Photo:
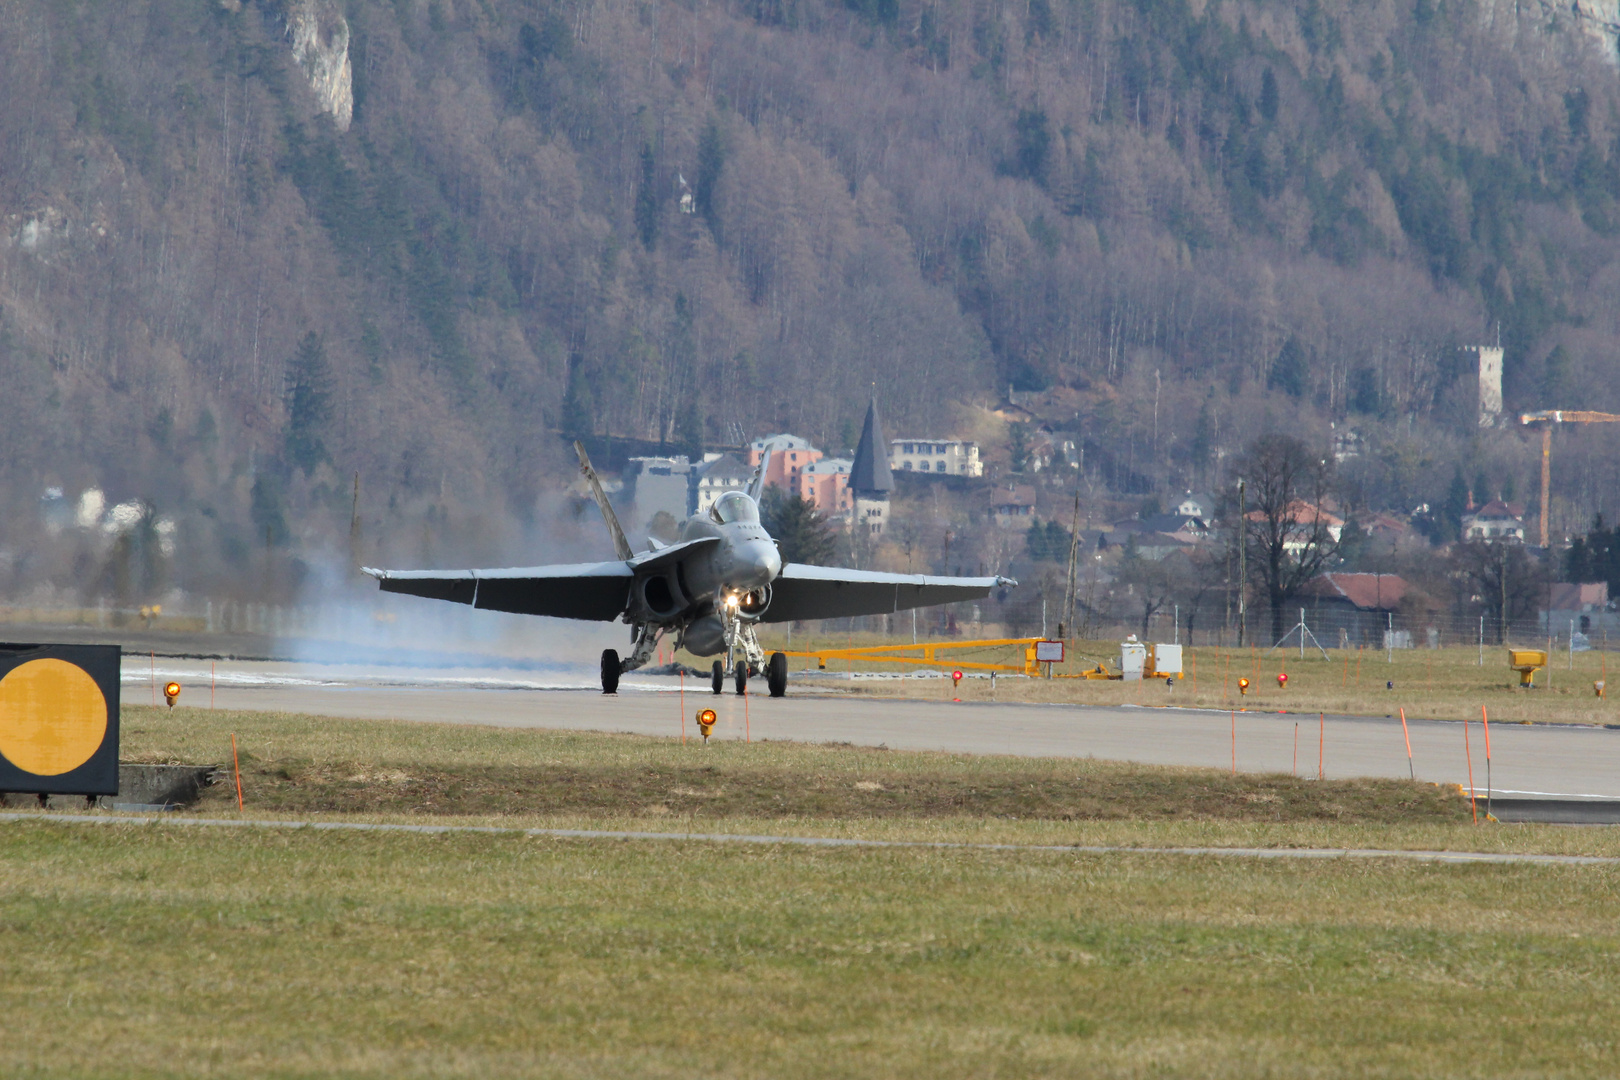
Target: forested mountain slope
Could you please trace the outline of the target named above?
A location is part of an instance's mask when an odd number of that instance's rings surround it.
[[[1502,338],[1510,406],[1617,407],[1620,83],[1609,42],[1579,10],[1523,3],[1401,0],[1332,5],[1313,0],[941,0],[687,0],[250,0],[7,1],[0,10],[0,478],[6,490],[5,541],[18,551],[40,546],[32,504],[47,483],[144,500],[177,519],[187,574],[230,581],[255,545],[343,543],[356,471],[369,537],[438,533],[471,556],[491,547],[565,473],[557,430],[687,442],[790,429],[840,450],[872,391],[896,434],[944,432],[957,403],[1064,384],[1084,391],[1072,428],[1098,461],[1096,482],[1119,491],[1214,481],[1214,464],[1268,423],[1324,436],[1330,420],[1364,430],[1372,449],[1356,466],[1362,499],[1377,507],[1439,496],[1456,468],[1528,492],[1518,436],[1473,431],[1469,345]],[[1601,453],[1583,459],[1572,443],[1562,493],[1572,514],[1596,509],[1617,478]]]

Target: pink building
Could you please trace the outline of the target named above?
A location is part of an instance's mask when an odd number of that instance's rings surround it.
[[[765,478],[767,486],[775,486],[801,496],[800,478],[807,467],[820,460],[823,454],[806,440],[796,436],[780,434],[765,436],[750,443],[747,450],[747,466],[757,468],[768,446],[775,445]]]
[[[768,445],[775,443],[766,475],[766,483],[811,502],[821,514],[830,517],[846,516],[854,505],[849,489],[850,460],[846,459],[828,459],[807,440],[792,435],[772,435],[755,440],[747,447],[747,465],[756,470]]]

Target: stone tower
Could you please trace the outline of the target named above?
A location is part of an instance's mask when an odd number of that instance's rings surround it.
[[[881,429],[876,398],[872,397],[851,468],[849,484],[854,504],[853,526],[875,536],[883,533],[888,518],[889,494],[893,487],[893,480],[888,461],[888,444]]]

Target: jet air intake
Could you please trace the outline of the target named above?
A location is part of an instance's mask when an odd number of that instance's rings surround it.
[[[640,603],[656,618],[670,618],[684,610],[688,602],[673,570],[650,575],[639,580],[636,587]]]

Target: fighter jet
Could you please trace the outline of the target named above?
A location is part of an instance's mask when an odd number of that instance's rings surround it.
[[[677,645],[698,656],[713,656],[712,692],[722,694],[728,668],[738,694],[744,694],[749,676],[764,673],[771,696],[782,697],[787,687],[787,657],[780,651],[767,658],[755,635],[758,624],[879,614],[982,598],[994,588],[1018,584],[1007,577],[946,577],[853,570],[783,562],[776,543],[760,522],[759,503],[772,451],[767,448],[747,490],[723,493],[708,512],[687,518],[672,545],[649,539],[649,551],[634,553],[582,445],[575,443],[582,470],[612,537],[617,558],[606,562],[495,569],[443,570],[394,570],[363,568],[385,591],[468,604],[478,609],[596,621],[622,620],[632,629],[629,655],[607,648],[601,655],[602,692],[615,693],[622,673],[645,666],[664,636],[673,634]]]

